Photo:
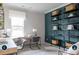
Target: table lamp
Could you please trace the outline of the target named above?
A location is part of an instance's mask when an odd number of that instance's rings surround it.
[[[34,29],[32,30],[35,37],[36,35],[37,37],[37,29],[36,28],[32,28]]]
[[[31,37],[31,34],[26,35],[29,37],[27,38]]]

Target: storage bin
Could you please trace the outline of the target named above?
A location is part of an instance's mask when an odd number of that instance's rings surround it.
[[[56,16],[60,14],[59,10],[58,9],[54,11],[52,11],[52,16]]]
[[[65,11],[67,12],[72,11],[77,9],[77,8],[75,3],[72,3],[66,6],[65,7]]]
[[[68,48],[72,46],[72,44],[67,42],[66,43],[66,47]]]
[[[52,44],[57,45],[59,44],[59,41],[57,40],[52,40]]]

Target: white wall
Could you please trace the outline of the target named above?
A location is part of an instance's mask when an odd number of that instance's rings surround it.
[[[4,25],[6,31],[6,29],[11,29],[11,20],[9,18],[9,10],[10,9],[6,8],[4,10],[4,15],[5,23],[4,21],[5,25],[4,23],[5,27]],[[11,33],[11,32],[9,32],[8,34],[10,37]]]
[[[42,44],[44,42],[45,30],[45,20],[44,22],[45,18],[44,20],[44,14],[41,13],[31,12],[28,11],[26,16],[25,25],[25,35],[27,36],[28,33],[31,33],[33,28],[36,28],[38,32],[38,34],[41,38]]]
[[[37,13],[37,12],[30,12],[30,11],[27,11],[25,12],[26,13],[26,19],[25,22],[24,22],[25,24],[24,24],[25,26],[24,26],[24,32],[26,37],[27,36],[27,34],[31,33],[33,28],[36,28],[38,32],[38,34],[41,38],[42,43],[44,43],[44,37],[45,37],[45,19],[44,19],[44,14],[41,13]],[[9,11],[11,8],[5,8],[5,29],[7,29],[7,28],[11,28],[11,21],[8,16],[9,16],[8,13],[9,13]],[[12,8],[13,9],[13,8]],[[10,34],[10,33],[9,34]]]

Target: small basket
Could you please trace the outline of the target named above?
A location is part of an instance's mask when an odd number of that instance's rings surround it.
[[[59,10],[54,10],[56,11],[52,11],[52,16],[56,16],[59,15]]]
[[[76,6],[76,4],[72,3],[68,5],[64,8],[67,9],[65,11],[67,12],[72,11],[77,9]]]
[[[68,48],[72,46],[72,44],[67,42],[66,45],[67,49]]]
[[[52,44],[57,45],[59,44],[59,41],[57,40],[52,40]]]

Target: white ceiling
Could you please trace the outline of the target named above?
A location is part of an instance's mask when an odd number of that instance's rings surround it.
[[[15,8],[23,10],[27,10],[32,11],[45,13],[55,8],[57,8],[62,5],[65,5],[67,3],[7,3],[3,5],[13,8]]]

